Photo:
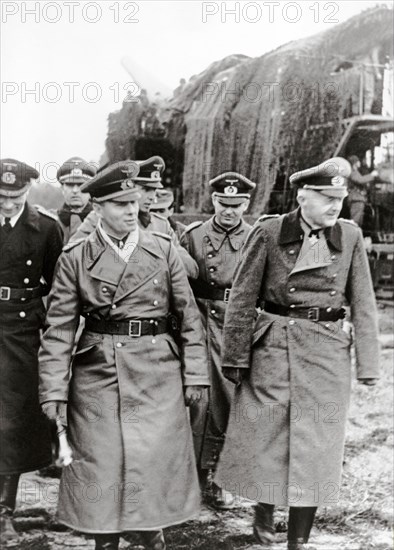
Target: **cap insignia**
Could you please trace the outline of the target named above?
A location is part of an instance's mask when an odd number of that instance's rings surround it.
[[[224,193],[227,195],[232,195],[237,194],[238,191],[236,187],[231,185],[224,188]]]
[[[82,169],[78,168],[73,168],[70,173],[71,176],[80,177],[83,175]]]
[[[11,185],[15,183],[16,179],[16,177],[14,173],[10,172],[4,172],[2,175],[1,179],[3,183]]]

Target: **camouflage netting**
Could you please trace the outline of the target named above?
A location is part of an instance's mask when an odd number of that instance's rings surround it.
[[[110,116],[107,143],[107,153],[110,161],[135,157],[137,144],[141,134],[166,140],[173,147],[174,161],[172,168],[176,178],[171,185],[182,185],[184,205],[188,211],[207,211],[209,207],[208,180],[219,173],[228,170],[240,171],[258,184],[251,206],[251,213],[257,214],[267,210],[272,189],[283,190],[291,172],[319,163],[332,155],[343,131],[343,119],[360,113],[360,89],[362,89],[362,112],[379,114],[381,110],[383,64],[393,56],[393,11],[385,7],[376,7],[360,14],[315,36],[289,43],[256,59],[236,54],[213,64],[204,72],[190,80],[180,93],[164,104],[152,104],[148,100],[138,103],[124,103],[121,111]]]

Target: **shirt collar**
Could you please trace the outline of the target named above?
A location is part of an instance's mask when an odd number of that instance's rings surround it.
[[[126,262],[127,262],[134,250],[138,243],[139,237],[139,229],[137,225],[135,230],[130,232],[128,236],[122,249],[119,248],[112,240],[109,236],[107,232],[102,228],[101,220],[99,220],[97,227],[102,236],[105,241],[117,254],[120,257]]]
[[[10,218],[10,224],[13,228],[14,227],[19,219],[22,215],[25,209],[25,206],[23,206],[19,212],[14,216]],[[3,226],[5,222],[5,218],[2,214],[0,217],[2,227]]]

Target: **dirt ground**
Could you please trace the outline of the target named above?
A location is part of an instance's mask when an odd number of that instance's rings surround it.
[[[378,385],[371,388],[354,383],[348,426],[342,489],[339,503],[332,507],[319,509],[309,544],[320,550],[393,550],[392,531],[393,503],[393,346],[394,311],[392,302],[379,302],[379,308],[382,351],[381,352],[382,376]],[[89,550],[95,548],[93,539],[65,529],[55,518],[58,483],[58,479],[41,477],[36,473],[22,475],[15,518],[15,526],[19,534],[19,541],[7,544],[6,548],[25,550],[58,550],[62,549]],[[254,550],[262,547],[254,544],[251,529],[253,510],[251,502],[242,501],[236,509],[224,512],[218,512],[204,505],[199,518],[177,527],[166,529],[165,534],[169,550]],[[122,539],[120,548],[133,550],[142,549],[136,537],[131,535],[128,541]],[[286,546],[286,533],[279,533],[272,550],[284,550]],[[278,509],[277,520],[286,519],[284,510]]]

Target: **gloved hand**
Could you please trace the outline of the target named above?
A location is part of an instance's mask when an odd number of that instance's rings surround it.
[[[374,386],[377,384],[378,380],[379,379],[371,378],[367,378],[363,379],[359,379],[359,383],[365,385],[370,386]]]
[[[57,417],[61,417],[62,423],[66,424],[65,419],[66,421],[66,403],[63,401],[48,401],[41,405],[43,413],[46,415],[49,420],[55,421]]]
[[[186,406],[193,405],[191,404],[197,403],[201,400],[205,387],[203,386],[187,386],[185,390],[185,402]]]
[[[239,384],[242,382],[243,372],[241,372],[245,369],[234,368],[230,367],[223,367],[222,369],[222,373],[225,378],[231,382],[235,384]]]

